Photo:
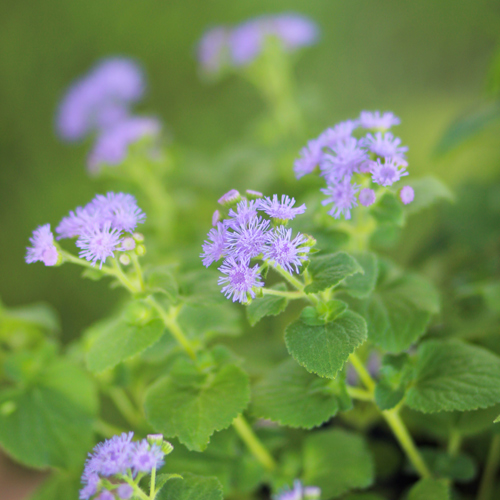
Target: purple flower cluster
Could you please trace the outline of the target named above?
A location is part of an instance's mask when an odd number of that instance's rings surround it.
[[[102,165],[119,165],[126,157],[129,145],[145,137],[157,137],[161,127],[159,122],[153,118],[141,118],[131,115],[131,105],[141,99],[145,90],[144,76],[141,69],[134,61],[123,58],[112,58],[103,60],[86,75],[73,84],[64,97],[59,108],[56,123],[57,131],[61,138],[67,141],[78,141],[92,133],[97,134],[97,139],[88,159],[88,169],[95,174]]]
[[[151,443],[146,439],[136,442],[132,442],[133,432],[128,432],[117,436],[98,444],[88,456],[81,479],[84,486],[80,491],[80,500],[87,500],[92,497],[96,500],[130,499],[134,491],[124,478],[133,479],[140,473],[150,474],[152,470],[163,466],[165,453],[159,444]],[[101,478],[106,478],[110,482],[102,483]],[[111,485],[113,489],[105,489]]]
[[[207,31],[202,37],[198,45],[198,58],[203,70],[209,73],[216,73],[226,66],[232,66],[239,67],[248,65],[258,57],[265,47],[266,41],[272,38],[278,40],[286,51],[292,51],[304,46],[312,45],[318,40],[319,30],[316,24],[305,16],[293,13],[285,13],[283,14],[262,16],[249,20],[234,27],[218,26]]]
[[[300,480],[295,480],[293,490],[285,489],[276,495],[273,496],[274,500],[320,500],[321,492],[320,488],[314,486],[304,487]]]
[[[125,251],[133,249],[135,245],[130,235],[139,223],[143,223],[146,217],[142,211],[137,205],[135,198],[129,194],[109,192],[105,195],[97,195],[93,200],[83,207],[78,207],[61,220],[56,230],[58,240],[65,238],[77,238],[76,245],[80,250],[79,256],[86,259],[94,265],[100,261],[100,269],[108,256],[113,258],[116,251]],[[26,263],[42,261],[47,265],[54,265],[58,262],[59,254],[54,242],[54,238],[49,223],[35,230],[30,241],[33,246],[27,250]]]
[[[328,196],[322,203],[326,205],[332,204],[329,214],[336,218],[343,216],[349,220],[351,216],[351,209],[359,203],[364,206],[371,206],[376,200],[376,193],[374,189],[377,185],[385,187],[391,186],[407,175],[406,146],[401,146],[401,140],[386,130],[400,123],[399,118],[389,112],[384,113],[363,111],[358,119],[342,122],[326,130],[318,137],[309,141],[306,147],[301,150],[300,157],[295,161],[294,168],[297,179],[319,168],[320,175],[324,177],[327,187],[320,190]],[[406,204],[413,200],[413,189],[406,185],[401,192],[401,200]],[[371,187],[362,188],[356,181],[370,176]],[[372,130],[363,137],[357,138],[352,134],[359,128]]]
[[[258,198],[250,201],[242,197],[237,190],[231,190],[218,200],[220,204],[227,207],[232,205],[226,218],[219,222],[221,212],[217,210],[213,217],[214,227],[208,232],[208,238],[202,246],[203,252],[200,256],[204,265],[207,267],[224,257],[224,261],[219,269],[223,275],[219,279],[219,285],[223,285],[222,292],[227,297],[245,304],[248,300],[248,295],[255,299],[255,288],[264,286],[259,271],[259,265],[250,266],[251,259],[259,257],[276,267],[280,268],[290,273],[299,272],[299,268],[306,259],[310,249],[307,237],[299,233],[292,239],[292,229],[286,229],[286,223],[305,211],[305,204],[294,208],[295,199],[284,195],[279,199],[276,194],[271,198],[254,191],[247,191],[248,196]]]

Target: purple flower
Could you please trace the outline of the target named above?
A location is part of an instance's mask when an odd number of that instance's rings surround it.
[[[229,31],[226,27],[219,26],[205,32],[198,44],[197,51],[198,59],[204,71],[211,73],[216,73],[220,71],[224,65],[228,56],[228,49]]]
[[[69,141],[80,140],[93,130],[108,127],[124,119],[128,114],[128,106],[142,97],[145,85],[142,71],[136,63],[128,59],[122,58],[113,58],[102,61],[87,75],[75,83],[69,90],[63,99],[59,108],[57,119],[57,131],[62,138]]]
[[[138,206],[135,197],[129,194],[109,192],[105,195],[97,195],[90,203],[89,209],[94,209],[100,214],[101,220],[101,224],[110,222],[112,227],[120,231],[129,232],[133,232],[138,223],[144,223],[146,216]]]
[[[333,206],[328,213],[338,220],[342,214],[347,219],[351,218],[350,210],[355,206],[357,206],[356,193],[359,189],[358,185],[349,183],[351,181],[347,178],[335,185],[329,186],[326,188],[322,188],[321,191],[329,197],[326,200],[322,201],[322,205],[333,204]]]
[[[310,246],[302,246],[307,242],[307,238],[300,233],[291,241],[292,229],[286,229],[283,225],[278,227],[275,231],[270,232],[268,239],[268,244],[264,250],[264,258],[274,263],[275,266],[279,266],[292,274],[294,266],[297,273],[299,272],[298,268],[307,257],[305,254],[309,252]]]
[[[400,198],[402,202],[406,205],[410,203],[414,200],[414,191],[412,187],[410,186],[405,186],[401,189],[400,194]]]
[[[236,203],[241,199],[241,195],[240,194],[237,190],[233,189],[232,189],[226,193],[220,198],[219,197],[218,203],[224,206],[230,206]]]
[[[296,215],[304,213],[306,209],[305,203],[296,208],[292,208],[295,203],[295,199],[283,194],[280,201],[278,200],[278,196],[274,193],[272,200],[268,197],[264,198],[260,203],[259,210],[261,210],[274,219],[285,221],[294,219]]]
[[[232,209],[230,209],[228,214],[229,218],[225,222],[227,226],[233,228],[247,224],[253,219],[257,217],[257,209],[259,209],[261,205],[261,200],[253,200],[249,202],[245,199],[238,203],[236,208],[236,212]]]
[[[401,139],[394,137],[392,133],[388,132],[383,135],[381,132],[376,132],[375,137],[368,133],[364,141],[365,145],[374,153],[379,156],[387,158],[394,158],[402,165],[407,166],[407,163],[405,159],[405,154],[408,150],[408,147],[403,147],[399,146],[401,143]]]
[[[359,121],[350,120],[346,120],[348,121],[341,122],[335,125],[334,127],[326,129],[318,138],[318,139],[324,147],[332,147],[341,141],[345,141],[351,137],[352,133],[359,125]]]
[[[129,146],[147,137],[154,138],[158,136],[161,130],[161,125],[158,120],[153,118],[141,117],[132,117],[125,120],[120,121],[113,126],[103,129],[97,139],[92,150],[89,155],[87,163],[88,168],[91,173],[97,173],[103,165],[119,165],[125,160],[128,154]]]
[[[102,221],[101,213],[97,210],[90,203],[84,207],[77,207],[75,211],[70,211],[69,216],[64,217],[56,228],[56,232],[58,233],[57,239],[72,238],[81,235],[86,229],[99,225]]]
[[[115,500],[115,496],[111,492],[107,490],[103,490],[96,499],[97,500]]]
[[[405,167],[395,159],[386,159],[385,163],[381,163],[380,159],[377,159],[377,161],[370,164],[370,170],[372,174],[372,181],[383,186],[389,186],[398,181],[409,173],[405,171]]]
[[[47,266],[52,266],[56,265],[59,259],[59,253],[54,243],[54,237],[49,224],[42,225],[33,231],[33,235],[29,239],[32,246],[27,248],[27,253],[25,259],[28,264],[38,261],[42,261]]]
[[[300,152],[301,157],[298,158],[294,163],[294,170],[297,180],[305,175],[312,173],[322,160],[324,155],[323,148],[324,144],[320,138],[310,140],[307,144]]]
[[[200,256],[204,266],[209,267],[214,262],[219,260],[227,251],[226,244],[227,246],[227,230],[224,224],[219,222],[216,229],[212,228],[208,234],[209,241],[205,241],[202,246],[203,252]]]
[[[312,45],[317,42],[319,35],[319,30],[317,24],[304,16],[292,13],[286,13],[274,16],[271,20],[272,26],[271,30],[283,43],[286,50],[293,50],[298,48]]]
[[[367,207],[373,204],[374,203],[376,198],[375,191],[371,189],[367,188],[360,190],[359,197],[359,201],[362,205]]]
[[[220,277],[218,281],[218,285],[224,285],[221,291],[227,298],[232,298],[233,302],[238,301],[245,304],[248,300],[248,294],[255,299],[254,287],[261,287],[264,285],[260,280],[259,267],[257,264],[252,268],[249,267],[249,260],[245,259],[238,263],[233,257],[229,257],[219,269],[225,276]]]
[[[80,490],[79,497],[80,500],[87,500],[97,492],[98,482],[99,484],[100,478],[96,472],[89,472],[85,468],[82,478],[82,483],[86,485]]]
[[[227,237],[228,241],[228,254],[243,260],[248,260],[259,255],[263,252],[264,246],[267,240],[267,234],[269,230],[270,221],[258,217],[253,219],[247,224],[240,226],[231,227],[232,231],[228,231]]]
[[[305,488],[299,480],[294,480],[294,486],[292,490],[286,489],[274,496],[274,500],[319,500],[321,493],[320,488],[311,486]]]
[[[123,500],[127,500],[130,499],[133,493],[133,488],[128,484],[123,483],[125,484],[120,484],[116,490],[119,498]]]
[[[155,444],[151,445],[145,439],[135,443],[133,445],[131,461],[132,466],[135,472],[149,473],[154,469],[160,468],[164,463],[163,459],[164,455],[160,447]]]
[[[392,126],[400,124],[400,119],[391,112],[386,112],[381,116],[379,111],[371,112],[367,111],[363,111],[360,115],[359,121],[361,126],[366,129],[390,129]]]
[[[261,198],[264,196],[261,192],[253,190],[246,190],[246,192],[250,197],[257,198]]]
[[[212,226],[216,226],[220,219],[220,214],[219,210],[215,210],[212,216]]]
[[[114,252],[119,250],[120,244],[121,232],[117,229],[111,228],[111,222],[107,222],[102,228],[96,227],[87,229],[79,238],[76,242],[76,246],[81,249],[78,256],[85,259],[95,265],[97,261],[100,261],[100,270],[107,257],[114,257]]]
[[[320,166],[322,173],[326,180],[327,184],[335,183],[344,178],[350,178],[354,173],[359,172],[360,166],[368,160],[368,155],[355,138],[350,137],[345,140],[338,142],[329,148],[335,154],[326,154]]]

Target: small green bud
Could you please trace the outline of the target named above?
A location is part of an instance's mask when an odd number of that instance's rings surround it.
[[[241,200],[241,196],[239,192],[237,190],[233,189],[223,195],[218,201],[218,203],[224,206],[228,207],[232,206],[236,204]]]
[[[145,239],[143,234],[137,232],[132,235],[132,236],[135,241],[139,243],[143,242],[144,240]]]
[[[136,246],[136,241],[131,237],[127,237],[123,239],[122,244],[122,249],[126,251],[128,251],[133,250]]]
[[[130,257],[126,254],[121,254],[119,258],[120,263],[125,266],[129,265],[131,261]]]
[[[141,244],[136,247],[135,251],[138,256],[142,256],[146,254],[146,248],[145,246]]]

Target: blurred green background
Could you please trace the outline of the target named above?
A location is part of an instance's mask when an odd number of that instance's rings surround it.
[[[453,187],[474,180],[489,179],[499,171],[499,128],[494,128],[476,140],[475,148],[464,148],[439,160],[432,155],[433,148],[452,120],[481,102],[487,70],[500,34],[500,2],[489,0],[424,0],[405,2],[398,0],[312,0],[308,2],[293,0],[139,0],[35,1],[3,0],[0,4],[0,226],[1,230],[0,297],[9,306],[43,300],[52,303],[60,311],[66,335],[73,338],[81,329],[102,316],[121,292],[109,292],[107,283],[79,279],[79,270],[69,265],[54,269],[24,263],[25,248],[33,228],[50,221],[53,228],[69,210],[88,201],[104,187],[86,174],[85,159],[90,142],[71,146],[57,140],[53,128],[55,108],[68,85],[92,66],[101,57],[116,55],[132,56],[142,63],[149,80],[149,93],[139,110],[160,116],[176,144],[201,155],[212,156],[243,135],[264,106],[255,91],[244,81],[233,77],[209,86],[199,79],[195,58],[195,43],[206,27],[220,23],[236,23],[258,14],[296,10],[316,20],[322,29],[321,43],[303,52],[295,69],[301,98],[307,105],[307,115],[313,135],[340,120],[356,117],[362,109],[392,110],[403,119],[397,133],[409,147],[410,173],[416,177],[433,172]],[[410,223],[408,242],[428,221]]]

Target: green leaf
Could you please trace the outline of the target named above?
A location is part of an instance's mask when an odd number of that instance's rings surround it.
[[[177,474],[173,473],[165,473],[157,476],[156,475],[155,483],[155,487],[158,491],[163,488],[163,487],[169,480],[174,479],[183,479],[182,475]],[[149,491],[151,486],[151,482],[150,481],[151,477],[149,477],[148,484],[146,491]]]
[[[408,500],[450,500],[450,492],[447,479],[439,479],[425,478],[427,479],[422,479],[414,486],[411,489],[408,496]]]
[[[57,313],[49,304],[39,303],[13,308],[4,308],[0,302],[0,338],[7,333],[15,334],[17,329],[34,328],[46,331],[52,333],[58,333],[60,330],[60,323]]]
[[[253,326],[265,316],[274,316],[278,315],[285,310],[288,304],[288,298],[272,295],[265,295],[262,297],[254,299],[246,309],[247,317],[251,326]],[[286,284],[281,283],[270,288],[272,289],[282,291],[286,291],[287,289]]]
[[[156,293],[164,294],[169,299],[175,302],[179,296],[179,287],[173,275],[173,265],[161,265],[146,269],[144,276],[148,289]]]
[[[367,337],[366,324],[362,317],[350,311],[346,311],[331,322],[315,325],[307,324],[301,317],[286,328],[285,341],[288,350],[297,362],[311,372],[316,373],[322,377],[334,378],[339,370],[341,370],[349,355],[365,341]]]
[[[236,364],[215,365],[211,370],[198,371],[192,364],[180,359],[174,366],[170,374],[160,379],[148,389],[145,398],[145,409],[147,419],[154,429],[168,437],[176,437],[190,450],[202,451],[207,445],[212,434],[228,427],[237,415],[245,409],[249,401],[250,396],[248,376]]]
[[[446,185],[436,178],[432,176],[428,176],[418,179],[411,179],[406,183],[414,189],[415,196],[413,201],[405,207],[406,212],[410,214],[416,213],[440,201],[454,201],[455,197],[451,191]]]
[[[113,367],[119,363],[140,353],[159,340],[165,329],[163,321],[157,318],[144,301],[139,300],[130,302],[120,316],[110,321],[102,322],[91,328],[91,344],[87,356],[87,365],[89,370],[93,372],[100,372]]]
[[[217,478],[213,477],[209,477],[197,476],[190,473],[181,473],[183,479],[174,478],[166,483],[157,495],[156,500],[223,500],[223,493],[222,486]]]
[[[376,255],[370,252],[365,252],[361,253],[354,253],[353,256],[360,265],[364,272],[355,274],[345,279],[343,285],[345,288],[346,293],[355,298],[365,298],[372,293],[375,288],[379,271],[378,259]]]
[[[316,293],[327,289],[337,285],[346,278],[356,273],[364,272],[362,268],[353,257],[344,252],[338,252],[334,254],[330,254],[312,258],[309,266],[308,271],[313,281],[303,289],[307,293]]]
[[[320,425],[330,419],[340,410],[346,410],[351,408],[352,404],[346,389],[344,378],[340,375],[334,380],[323,379],[307,372],[292,359],[288,358],[267,374],[252,390],[253,400],[252,412],[258,417],[269,419],[284,425],[309,429]]]
[[[477,471],[477,467],[475,462],[469,455],[462,453],[452,456],[443,450],[432,448],[419,448],[424,460],[435,477],[450,479],[457,482],[466,483],[471,481],[476,477]]]
[[[398,353],[407,349],[424,334],[432,314],[439,311],[439,296],[431,283],[418,275],[408,274],[395,279],[384,280],[378,286],[375,292],[368,299],[355,303],[355,309],[366,319],[368,326],[368,335],[370,340],[383,349],[392,353]]]
[[[457,410],[462,411],[486,408],[500,402],[500,358],[485,349],[456,341],[439,341],[433,340],[423,343],[419,348],[415,368],[415,376],[414,381],[406,396],[406,403],[410,408],[427,413]]]
[[[407,388],[413,377],[413,369],[408,355],[405,353],[397,356],[391,355],[387,355],[383,358],[380,373],[380,378],[376,386],[375,393],[375,400],[378,406],[382,410],[387,410],[396,406],[403,398]]]
[[[405,216],[402,202],[398,198],[394,193],[386,192],[376,203],[370,210],[371,215],[381,224],[389,224],[398,226],[402,226],[404,222],[404,216]]]
[[[16,388],[11,388],[0,391],[0,443],[7,453],[20,462],[34,468],[57,467],[64,469],[78,468],[92,445],[92,427],[98,404],[96,390],[92,382],[80,368],[63,359],[55,359],[39,372],[37,377],[28,384],[21,384]]]
[[[322,492],[322,498],[327,499],[336,498],[353,489],[362,489],[371,486],[374,480],[374,466],[372,457],[362,436],[342,429],[321,431],[308,435],[305,441],[304,450],[304,483],[320,487]]]

